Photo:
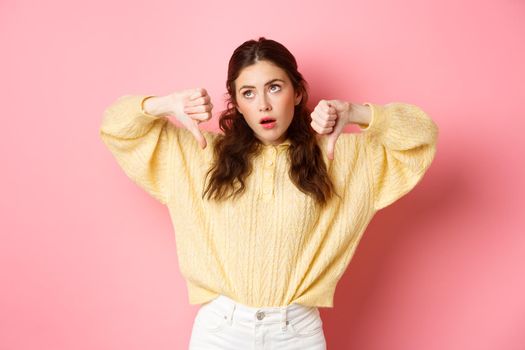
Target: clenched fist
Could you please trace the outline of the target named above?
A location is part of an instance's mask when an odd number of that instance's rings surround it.
[[[192,133],[202,149],[206,147],[207,143],[198,126],[199,123],[209,120],[212,116],[211,111],[213,107],[210,96],[204,88],[197,88],[195,89],[188,89],[172,93],[166,97],[170,102],[172,113],[181,124]]]
[[[321,100],[315,108],[311,115],[312,120],[311,125],[314,130],[319,134],[326,134],[328,139],[327,144],[327,148],[328,158],[334,160],[334,151],[336,142],[343,129],[350,121],[350,114],[352,106],[351,103],[339,100]]]

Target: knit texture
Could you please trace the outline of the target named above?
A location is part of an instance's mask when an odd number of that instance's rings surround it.
[[[370,125],[358,124],[361,132],[341,134],[337,140],[333,161],[326,157],[326,137],[321,137],[319,142],[330,177],[340,198],[334,195],[326,208],[320,209],[313,199],[296,188],[288,176],[289,161],[287,155],[289,140],[277,146],[265,145],[262,153],[253,160],[253,171],[246,180],[247,191],[237,199],[218,203],[202,198],[206,170],[213,164],[213,142],[219,134],[200,129],[207,141],[207,148],[201,149],[191,132],[174,124],[168,117],[148,115],[141,108],[141,103],[147,95],[127,95],[119,98],[105,110],[100,129],[101,138],[127,176],[168,208],[175,232],[176,248],[181,272],[187,284],[189,304],[202,304],[222,294],[248,306],[257,307],[285,306],[294,303],[319,307],[332,307],[336,286],[348,265],[368,224],[377,211],[389,205],[407,193],[418,184],[434,159],[439,128],[424,111],[412,104],[394,102],[384,105],[365,103],[373,110]]]

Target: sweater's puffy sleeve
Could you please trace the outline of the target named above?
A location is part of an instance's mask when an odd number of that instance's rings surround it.
[[[382,105],[365,102],[371,109],[372,116],[369,124],[358,124],[362,134],[357,138],[361,143],[368,165],[369,176],[372,182],[374,209],[379,210],[389,205],[406,194],[418,184],[434,159],[438,135],[438,128],[435,122],[421,109],[415,105],[398,102],[394,102]]]
[[[163,204],[167,204],[173,195],[174,189],[174,181],[184,181],[189,175],[189,169],[193,163],[204,162],[206,157],[191,132],[183,127],[178,127],[166,116],[157,116],[146,114],[142,108],[142,101],[149,96],[137,95],[126,95],[119,98],[105,110],[99,132],[101,138],[127,176],[139,186]],[[210,149],[211,132],[201,130],[208,143],[206,149]]]

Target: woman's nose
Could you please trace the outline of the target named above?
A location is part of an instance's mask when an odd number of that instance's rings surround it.
[[[271,110],[271,107],[266,97],[261,97],[260,106],[259,108],[261,112],[262,111]]]

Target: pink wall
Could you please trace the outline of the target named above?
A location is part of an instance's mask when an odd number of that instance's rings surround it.
[[[428,349],[516,350],[525,348],[525,238],[523,220],[525,125],[524,120],[525,4],[520,0],[488,1],[322,1],[306,5],[301,1],[228,2],[120,1],[4,1],[0,3],[2,127],[0,153],[2,162],[0,208],[0,350],[51,349],[186,349],[197,307],[188,305],[185,285],[178,268],[172,227],[167,210],[126,178],[97,135],[103,109],[123,94],[166,94],[181,88],[204,87],[211,93],[215,117],[223,106],[227,62],[234,48],[246,40],[263,36],[282,42],[293,52],[311,88],[311,108],[322,98],[381,103],[401,101],[417,104],[429,113],[441,128],[435,162],[417,189],[375,216],[336,292],[334,309],[321,309],[329,349],[389,350]],[[216,118],[202,125],[205,129],[217,129]]]

